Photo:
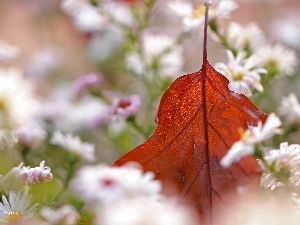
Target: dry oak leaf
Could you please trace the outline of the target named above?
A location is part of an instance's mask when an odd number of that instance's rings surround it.
[[[228,88],[229,81],[219,73],[205,60],[200,71],[179,77],[163,94],[158,111],[158,126],[152,136],[142,144],[129,152],[115,162],[113,166],[119,166],[132,160],[141,164],[144,170],[155,172],[157,178],[163,182],[163,192],[168,195],[176,194],[183,202],[188,204],[197,211],[201,224],[214,224],[219,210],[226,210],[238,188],[254,180],[259,188],[258,182],[260,174],[256,160],[251,157],[245,157],[237,163],[226,169],[220,166],[219,162],[234,142],[240,139],[239,129],[246,129],[250,126],[255,126],[260,121],[265,121],[267,115],[260,111],[246,96],[232,92]]]

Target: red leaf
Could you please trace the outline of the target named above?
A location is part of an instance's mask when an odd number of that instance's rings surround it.
[[[239,128],[245,129],[249,126],[255,126],[259,120],[265,120],[266,116],[244,95],[231,92],[228,88],[228,80],[214,69],[207,61],[200,71],[180,77],[168,88],[162,97],[158,112],[158,126],[153,135],[144,143],[129,152],[114,163],[116,167],[130,161],[135,161],[141,164],[145,171],[154,171],[157,178],[164,183],[164,192],[170,192],[170,183],[174,186],[182,199],[195,207],[206,224],[210,224],[214,208],[219,204],[226,204],[226,200],[221,197],[229,191],[234,191],[238,185],[245,183],[258,176],[257,163],[254,158],[246,157],[226,170],[219,165],[221,159],[234,142],[240,139]]]
[[[255,126],[260,120],[265,122],[266,116],[246,96],[232,92],[228,88],[229,81],[212,67],[207,60],[206,51],[206,38],[208,11],[207,9],[205,26],[203,64],[201,70],[194,73],[182,76],[176,80],[165,92],[162,97],[158,111],[158,126],[153,135],[144,143],[129,152],[115,162],[114,166],[119,166],[130,161],[135,161],[141,164],[145,171],[152,171],[156,173],[156,178],[162,181],[164,193],[168,195],[177,194],[183,202],[188,203],[197,210],[202,224],[213,224],[220,209],[227,209],[236,193],[238,188],[259,179],[258,165],[255,159],[251,157],[245,157],[237,163],[226,169],[220,166],[219,162],[234,142],[240,139],[239,129],[246,129],[250,126]]]

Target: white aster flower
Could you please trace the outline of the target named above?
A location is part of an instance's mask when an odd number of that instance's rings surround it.
[[[110,1],[103,1],[103,2],[100,7],[101,8],[101,12],[105,15],[108,15],[113,21],[114,22],[128,26],[132,26],[134,23],[134,18],[131,12],[130,4],[125,3],[127,2],[117,1],[112,1],[108,0]]]
[[[31,119],[33,115],[36,111],[36,101],[33,99],[32,94],[31,84],[22,77],[21,72],[15,69],[10,69],[6,70],[0,70],[0,130],[13,130],[17,129]]]
[[[252,51],[266,42],[262,31],[258,26],[257,24],[253,22],[247,25],[248,26],[243,26],[237,23],[233,22],[229,24],[227,31],[227,37],[230,44],[230,46],[234,47],[236,50],[241,51],[250,48]]]
[[[204,23],[205,11],[205,6],[204,4],[194,7],[191,2],[185,1],[180,1],[176,0],[171,2],[168,5],[169,8],[175,15],[181,19],[183,30],[185,32],[189,32],[193,30],[199,29]],[[235,9],[238,7],[236,1],[232,0],[222,0],[220,1],[214,1],[214,5],[213,5],[209,8],[210,12],[210,18],[214,18],[216,17],[219,19],[223,18],[227,18],[230,13]]]
[[[229,167],[233,163],[239,161],[243,157],[247,155],[253,155],[255,151],[255,145],[260,142],[264,141],[270,138],[275,134],[279,133],[280,131],[279,127],[281,126],[281,122],[277,116],[273,113],[267,117],[267,119],[263,125],[261,121],[259,121],[257,126],[251,126],[245,131],[241,133],[241,139],[233,144],[231,148],[230,148],[225,156],[221,159],[220,164],[224,167]]]
[[[33,168],[22,166],[24,167],[20,169],[20,174],[23,180],[27,182],[29,184],[35,184],[44,183],[52,180],[53,176],[51,172],[51,168],[47,166],[45,166],[45,161],[43,160],[40,164],[40,166]]]
[[[60,131],[55,131],[50,140],[51,144],[57,145],[87,160],[87,161],[91,161],[95,160],[95,147],[93,144],[86,142],[82,142],[78,136],[75,136],[71,134],[64,134]]]
[[[44,46],[36,51],[32,56],[27,66],[26,70],[26,74],[34,79],[39,79],[43,78],[48,75],[52,72],[56,70],[62,64],[63,58],[63,52],[58,47],[54,46]]]
[[[141,53],[135,52],[129,53],[126,57],[126,64],[128,68],[134,72],[139,75],[146,74],[153,77],[153,73],[155,73],[162,77],[170,76],[173,77],[180,75],[183,65],[182,48],[175,43],[175,39],[165,34],[159,33],[152,33],[148,32],[143,35],[142,40]]]
[[[261,58],[261,65],[266,68],[275,75],[292,75],[295,70],[297,63],[296,53],[292,50],[284,47],[284,46],[280,44],[275,44],[277,45],[271,46],[269,45],[260,47],[256,50],[256,54]]]
[[[227,64],[223,63],[217,63],[215,66],[216,70],[221,73],[230,81],[229,85],[229,89],[237,93],[242,93],[249,97],[252,95],[251,89],[254,88],[261,92],[263,91],[263,87],[260,82],[261,79],[260,74],[267,73],[267,70],[263,68],[257,68],[260,62],[258,58],[254,55],[246,59],[246,53],[242,51],[238,53],[236,58],[231,51],[227,50],[228,62]]]
[[[104,26],[106,26],[107,22],[106,18],[102,15],[100,14],[99,9],[91,4],[90,1],[84,0],[62,0],[61,3],[61,9],[72,17],[75,27],[80,30],[86,32],[93,32],[97,31],[102,30]]]
[[[273,20],[271,27],[272,35],[272,37],[276,37],[276,39],[285,44],[293,48],[293,49],[300,50],[300,41],[299,43],[300,37],[300,32],[298,28],[299,28],[300,24],[300,17],[298,16],[299,10],[298,10],[294,12],[288,11],[284,17],[276,18],[278,19]],[[277,29],[280,27],[282,29]]]
[[[50,101],[49,102],[45,102],[39,114],[41,119],[53,123],[56,130],[61,130],[67,132],[71,131],[75,132],[79,130],[86,129],[96,128],[104,124],[109,121],[109,106],[98,98],[89,96],[85,97],[77,102],[72,102],[68,96],[62,96],[64,95],[68,95],[68,93],[63,93],[59,92],[57,97]],[[70,95],[74,96],[75,89],[74,87],[74,92]],[[61,123],[62,120],[65,123]]]
[[[296,95],[294,93],[290,93],[288,96],[283,98],[279,109],[279,114],[286,118],[286,119],[289,124],[294,123],[299,123],[300,121],[300,105]]]
[[[38,204],[33,204],[32,206],[31,200],[31,196],[27,194],[29,190],[27,187],[23,193],[19,192],[17,194],[12,192],[9,193],[9,197],[7,201],[7,199],[3,194],[2,199],[2,203],[0,203],[0,220],[1,224],[16,224],[16,222],[20,222],[25,220],[31,217],[36,209],[36,208]]]
[[[87,47],[88,55],[93,59],[98,62],[103,62],[108,59],[114,54],[117,52],[121,51],[124,41],[124,39],[123,30],[119,27],[112,25],[113,26],[109,26],[105,27],[105,31],[103,32],[99,32],[92,35],[89,40]]]
[[[102,205],[111,204],[124,198],[131,198],[139,196],[154,197],[158,195],[161,190],[161,185],[159,181],[155,180],[155,176],[153,172],[144,172],[134,164],[135,165],[130,164],[120,167],[112,167],[104,165],[88,166],[83,167],[80,169],[75,177],[71,182],[71,188],[74,190],[86,200],[89,205]]]
[[[88,0],[63,0],[60,2],[60,6],[63,11],[71,15],[73,15],[77,13],[80,9],[82,7],[88,4]]]
[[[41,145],[41,143],[45,140],[46,136],[46,131],[42,128],[40,124],[39,124],[35,121],[30,121],[16,131],[16,134],[19,140],[19,141],[28,146],[32,149],[37,149],[37,147]]]
[[[163,198],[159,201],[155,199],[148,198],[142,197],[131,199],[123,199],[113,204],[107,205],[100,215],[96,215],[97,224],[114,225],[143,225],[147,224],[156,225],[194,225],[198,224],[196,221],[195,216],[186,208],[178,203],[178,202]]]
[[[286,181],[298,187],[300,183],[300,146],[297,144],[287,145],[289,143],[285,142],[280,144],[280,149],[275,149],[267,152],[264,158],[266,164],[260,163],[263,170],[264,171],[261,180],[261,185],[272,190],[277,187],[287,185]],[[271,171],[268,169],[271,168]]]
[[[1,191],[2,189],[5,193],[9,193],[9,191],[12,191],[12,187],[15,189],[13,190],[18,190],[24,187],[24,183],[22,178],[21,180],[21,171],[23,166],[23,162],[18,165],[19,166],[14,167],[3,176],[1,174],[0,179],[0,183]]]
[[[20,49],[17,47],[9,44],[2,40],[0,40],[0,61],[7,61],[15,58],[19,55]]]
[[[89,32],[93,32],[102,30],[107,24],[107,21],[105,17],[99,13],[99,10],[95,7],[89,4],[82,6],[73,17],[73,22],[76,28],[82,31]]]
[[[41,210],[41,214],[46,220],[48,222],[52,225],[58,224],[71,225],[76,225],[78,222],[80,218],[80,215],[72,205],[64,205],[57,210],[53,210],[49,208],[44,208]]]

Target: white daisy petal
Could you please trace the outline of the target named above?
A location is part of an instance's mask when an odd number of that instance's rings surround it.
[[[28,186],[25,191],[23,193],[19,192],[16,195],[12,190],[9,194],[9,201],[7,201],[6,197],[2,195],[2,203],[0,203],[0,221],[2,221],[6,224],[8,221],[12,223],[14,222],[18,222],[23,221],[27,219],[32,216],[32,213],[36,210],[37,204],[32,205],[30,201],[30,197],[28,194]]]

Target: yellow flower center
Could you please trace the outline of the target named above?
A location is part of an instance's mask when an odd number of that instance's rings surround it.
[[[8,96],[1,96],[0,99],[0,111],[7,113],[9,109],[10,103],[8,98],[6,97]]]
[[[7,217],[8,224],[13,224],[17,221],[20,221],[22,218],[22,214],[19,212],[15,212],[16,211],[12,212],[7,212],[5,213]]]
[[[278,59],[271,57],[266,61],[265,66],[269,69],[276,71],[280,68],[278,68],[279,66],[279,64]]]
[[[192,15],[194,19],[202,17],[204,17],[206,8],[204,4],[202,4],[193,10]]]
[[[234,80],[239,81],[243,79],[243,73],[242,72],[238,72],[234,74]]]
[[[243,140],[247,140],[249,138],[254,136],[254,133],[250,130],[252,129],[244,130],[244,129],[240,127],[238,130],[238,132],[240,135],[240,139]]]
[[[206,8],[204,4],[201,4],[192,11],[192,18],[194,19],[198,19],[205,16],[205,14]],[[215,13],[215,11],[213,7],[211,7],[209,8],[210,18],[214,17]]]

